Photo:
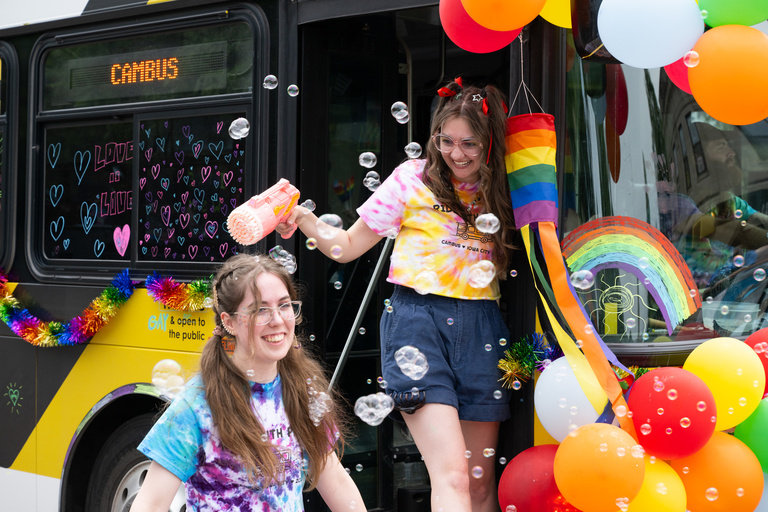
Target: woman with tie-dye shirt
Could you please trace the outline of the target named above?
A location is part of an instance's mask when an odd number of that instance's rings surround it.
[[[185,482],[187,511],[298,512],[304,511],[302,493],[308,480],[308,489],[316,488],[332,511],[357,512],[366,510],[355,484],[340,463],[337,448],[341,442],[339,410],[326,393],[328,384],[321,366],[305,353],[295,333],[295,324],[300,321],[301,305],[291,278],[283,266],[265,256],[237,255],[223,264],[212,284],[216,326],[202,353],[200,375],[193,378],[173,401],[138,448],[152,460],[148,474],[130,512],[167,511],[181,482]]]
[[[508,333],[500,314],[498,278],[505,273],[514,246],[512,240],[515,230],[504,162],[506,110],[500,91],[491,85],[483,88],[464,86],[458,78],[438,91],[440,98],[432,122],[426,160],[409,160],[395,169],[358,211],[360,217],[352,227],[329,239],[318,236],[317,217],[304,208],[296,207],[277,231],[287,235],[295,223],[306,236],[317,240],[317,249],[341,262],[351,261],[366,252],[385,236],[396,237],[387,281],[395,284],[395,290],[381,321],[382,376],[403,417],[424,460],[430,477],[432,509],[456,512],[497,511],[493,457],[486,456],[497,444],[499,422],[509,418],[508,391],[500,387],[498,365]],[[425,375],[404,375],[395,361],[395,352],[410,345],[426,357],[429,367]],[[496,233],[475,221],[479,214],[494,214],[501,227]]]

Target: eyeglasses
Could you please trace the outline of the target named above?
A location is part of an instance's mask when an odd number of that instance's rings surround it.
[[[271,322],[275,312],[278,312],[281,317],[286,320],[295,319],[300,315],[302,302],[300,301],[279,303],[278,306],[274,308],[270,307],[261,307],[256,310],[243,313],[234,313],[234,315],[245,316],[255,315],[255,325],[265,325]]]
[[[476,157],[481,153],[483,145],[475,139],[469,138],[462,139],[457,142],[450,136],[443,134],[433,134],[432,139],[436,148],[443,153],[450,153],[453,151],[457,144],[464,154],[470,157]]]

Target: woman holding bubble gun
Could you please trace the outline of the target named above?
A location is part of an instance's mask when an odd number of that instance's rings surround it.
[[[223,264],[212,284],[216,326],[201,355],[201,374],[193,378],[169,406],[138,448],[153,461],[130,512],[168,511],[182,480],[186,487],[187,511],[257,510],[261,512],[304,511],[302,494],[307,480],[311,489],[316,488],[332,511],[366,511],[360,493],[339,460],[338,449],[341,443],[339,410],[327,392],[328,382],[320,365],[304,352],[295,332],[295,326],[301,319],[301,305],[290,276],[283,266],[268,257],[241,254],[233,257]]]
[[[361,217],[346,231],[330,228],[304,207],[296,207],[276,231],[287,234],[294,223],[327,256],[344,263],[363,255],[385,236],[396,237],[388,278],[396,287],[381,321],[382,374],[390,393],[402,415],[426,464],[432,487],[432,511],[497,511],[494,452],[497,444],[499,422],[510,417],[508,391],[500,387],[498,365],[508,333],[496,300],[500,298],[498,279],[508,266],[515,231],[504,160],[505,150],[506,106],[499,90],[492,86],[481,88],[463,85],[459,78],[437,91],[440,97],[432,122],[426,159],[405,161],[392,173],[357,211]],[[411,360],[425,358],[429,369],[403,374],[395,359]]]

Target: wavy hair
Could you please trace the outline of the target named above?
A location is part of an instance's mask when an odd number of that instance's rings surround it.
[[[222,312],[235,313],[249,289],[258,304],[262,301],[255,281],[259,275],[265,272],[275,275],[283,281],[292,300],[298,300],[298,294],[290,276],[283,266],[268,257],[242,254],[231,258],[224,263],[213,280],[215,321],[222,335],[215,334],[207,342],[203,350],[200,364],[207,402],[210,407],[213,423],[223,446],[238,457],[254,478],[263,477],[266,485],[278,481],[278,471],[281,465],[271,443],[251,407],[251,391],[246,375],[233,363],[224,346],[233,339],[224,331],[221,316]],[[316,486],[317,480],[332,449],[340,457],[343,450],[347,418],[335,399],[331,408],[318,425],[313,424],[309,411],[310,383],[316,392],[327,391],[329,383],[324,369],[319,362],[308,355],[305,348],[292,349],[276,365],[281,378],[284,407],[292,429],[309,458],[308,480],[311,490]],[[300,317],[295,320],[297,325],[302,321]],[[338,432],[338,442],[334,439]]]
[[[482,88],[463,84],[458,78],[440,89],[441,95],[431,123],[430,136],[439,133],[446,122],[457,117],[466,120],[475,137],[481,141],[483,149],[480,159],[480,180],[479,193],[486,212],[494,214],[500,220],[500,230],[493,235],[495,248],[492,257],[498,276],[503,278],[511,258],[511,252],[515,249],[514,238],[516,232],[505,167],[506,108],[503,95],[495,86],[489,85]],[[427,146],[427,164],[422,180],[440,202],[451,209],[469,224],[474,225],[474,220],[459,200],[451,181],[452,172],[431,139]],[[487,115],[482,107],[486,104]]]

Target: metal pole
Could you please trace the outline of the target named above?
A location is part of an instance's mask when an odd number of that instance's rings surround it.
[[[338,380],[351,350],[353,341],[355,337],[369,303],[382,269],[387,258],[394,239],[388,237],[381,252],[373,273],[347,339],[329,385],[329,391],[334,387]]]

